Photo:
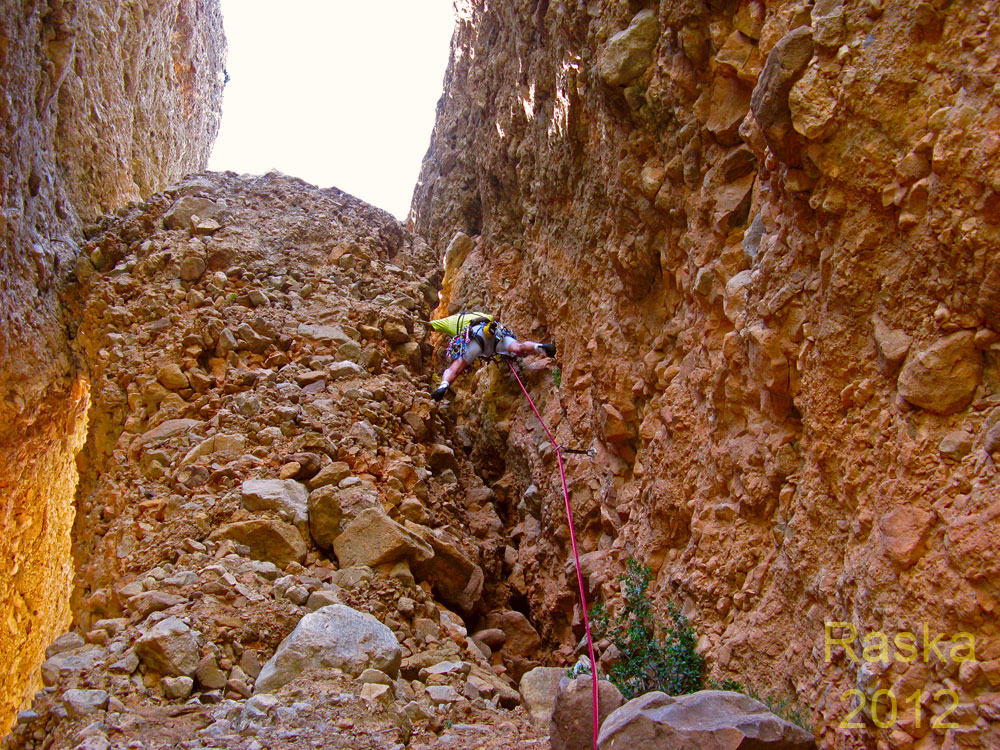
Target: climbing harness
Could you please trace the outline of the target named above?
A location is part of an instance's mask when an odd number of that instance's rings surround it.
[[[599,730],[598,697],[598,679],[594,649],[587,608],[585,589],[582,576],[578,547],[575,535],[570,496],[568,490],[563,461],[563,453],[579,453],[588,454],[592,452],[575,449],[567,449],[558,444],[540,414],[512,363],[509,359],[507,363],[531,408],[545,432],[556,453],[559,470],[576,569],[580,598],[591,666],[592,690],[593,746],[596,750]]]
[[[474,340],[479,344],[482,350],[486,351],[486,342],[482,333],[479,329],[479,323],[484,321],[479,321],[468,325],[455,336],[450,343],[447,352],[447,357],[451,361],[464,357],[470,344]],[[494,323],[494,336],[497,341],[501,341],[506,337],[517,338],[511,330],[499,324]],[[509,355],[505,353],[496,352],[494,347],[494,354],[487,356],[480,355],[479,359],[489,362],[497,358],[502,358]]]

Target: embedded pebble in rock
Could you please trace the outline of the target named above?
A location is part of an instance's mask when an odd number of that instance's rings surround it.
[[[908,401],[914,405],[937,414],[948,415],[964,409],[969,404],[982,377],[982,364],[981,353],[974,347],[974,335],[970,332],[959,332],[936,341],[924,349],[910,352],[899,374],[899,392]]]
[[[626,28],[610,38],[600,55],[598,69],[601,77],[609,85],[620,85],[628,83],[640,75],[652,61],[652,52],[659,35],[659,25],[656,15],[649,9],[637,14]]]

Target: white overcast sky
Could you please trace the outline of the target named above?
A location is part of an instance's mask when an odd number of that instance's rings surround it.
[[[221,0],[229,51],[226,68],[231,79],[225,88],[221,129],[208,168],[258,174],[274,169],[324,187],[335,186],[405,219],[422,158],[428,147],[437,103],[441,93],[453,23],[452,0],[283,0]]]

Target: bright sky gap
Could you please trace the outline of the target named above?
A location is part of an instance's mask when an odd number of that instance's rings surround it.
[[[406,216],[422,158],[428,147],[438,99],[441,94],[454,19],[451,0],[383,0],[376,4],[344,0],[221,0],[229,51],[221,128],[208,169],[260,174],[275,169],[323,187],[336,186],[401,218]]]

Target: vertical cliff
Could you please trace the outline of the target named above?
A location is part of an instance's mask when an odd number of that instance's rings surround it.
[[[630,555],[654,567],[656,597],[680,600],[698,630],[714,678],[733,677],[808,705],[826,746],[993,746],[1000,670],[996,538],[1000,407],[997,315],[1000,310],[1000,204],[997,5],[991,2],[641,2],[471,1],[462,8],[432,142],[415,192],[411,220],[445,259],[442,312],[485,306],[526,337],[558,343],[561,376],[535,375],[531,387],[564,445],[595,445],[597,459],[573,458],[570,469],[591,592],[612,595],[614,578]],[[470,453],[492,477],[509,533],[506,581],[530,603],[549,639],[571,646],[579,635],[553,457],[511,385],[489,368],[466,378],[453,402]],[[928,653],[915,660],[851,657],[840,645],[824,652],[824,622],[850,623],[860,633],[941,635],[947,644],[963,631],[975,637],[977,663]],[[858,687],[868,702],[881,689],[899,700],[899,720],[883,731],[869,721],[855,733],[836,732],[851,705],[841,693]],[[931,729],[902,703],[918,687],[933,697],[923,707],[940,714],[958,702],[959,727]]]
[[[211,0],[158,1],[132,3],[18,2],[0,2],[0,110],[4,137],[0,146],[0,245],[0,481],[3,527],[0,603],[6,613],[0,632],[0,724],[6,727],[31,684],[45,647],[67,624],[71,572],[69,535],[76,478],[75,456],[84,439],[89,386],[84,373],[78,372],[69,349],[57,294],[73,271],[87,223],[204,165],[217,129],[223,83],[224,42],[218,5]]]

